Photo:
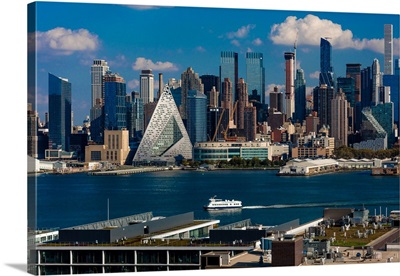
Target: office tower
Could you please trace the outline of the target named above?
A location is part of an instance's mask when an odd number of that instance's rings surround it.
[[[356,103],[361,101],[361,64],[346,64],[346,77],[349,78],[353,78],[354,80],[354,94],[355,92],[354,102]]]
[[[243,78],[240,78],[239,81],[237,88],[237,103],[238,101],[237,108],[237,124],[236,124],[238,129],[245,129],[244,114],[245,109],[248,105],[248,87],[247,83],[245,83]]]
[[[273,91],[270,92],[269,99],[270,102],[269,107],[270,109],[274,109],[279,112],[283,112],[283,93],[279,92],[277,86],[275,86]]]
[[[393,73],[393,25],[389,24],[385,24],[384,27],[384,74],[387,75],[392,75]]]
[[[333,87],[329,87],[325,84],[318,87],[314,88],[313,93],[313,98],[314,108],[313,110],[317,112],[319,119],[321,128],[323,126],[330,126],[331,122],[331,101],[334,97],[335,96],[335,92]]]
[[[208,106],[215,108],[219,106],[219,91],[216,90],[215,86],[214,85],[211,90],[208,93],[209,97],[208,95],[209,101]]]
[[[153,161],[170,163],[173,164],[180,159],[192,159],[192,145],[182,120],[178,109],[168,86],[166,85],[157,104],[148,126],[133,159],[134,162],[149,162]]]
[[[126,115],[126,85],[125,81],[122,77],[115,73],[108,72],[103,76],[104,90],[104,123],[105,129],[112,130],[120,130],[126,128],[127,124]]]
[[[372,104],[375,105],[379,103],[380,101],[380,88],[382,85],[382,74],[380,70],[380,66],[378,58],[373,60],[372,69]]]
[[[286,52],[284,53],[285,63],[285,90],[286,88],[285,95],[285,113],[287,118],[293,118],[293,114],[295,111],[294,89],[294,57],[295,59],[294,53],[290,52]]]
[[[72,122],[71,95],[71,84],[68,79],[59,77],[49,73],[48,76],[48,99],[49,121],[49,144],[53,150],[59,147],[66,151],[69,151],[69,137],[72,131]]]
[[[184,71],[181,75],[181,85],[182,89],[181,94],[181,112],[182,120],[185,122],[187,118],[188,114],[187,107],[187,103],[188,91],[191,90],[196,90],[204,94],[204,87],[201,80],[198,75],[191,67],[188,67],[186,71]]]
[[[220,62],[219,75],[221,83],[221,92],[224,93],[224,88],[223,84],[225,79],[228,78],[232,83],[233,90],[232,91],[232,102],[234,103],[236,100],[236,88],[238,81],[238,54],[234,52],[230,51],[222,51],[220,57]]]
[[[394,75],[383,75],[383,86],[386,87],[390,87],[390,95],[391,101],[394,105],[394,121],[399,127],[399,100],[400,86],[400,78],[399,74],[400,68],[400,64],[399,59],[396,59],[394,65]]]
[[[372,96],[373,92],[372,87],[372,70],[370,66],[368,66],[368,67],[361,70],[361,108],[368,107],[372,104]]]
[[[253,94],[254,89],[259,96],[262,104],[265,104],[265,69],[263,66],[263,53],[247,52],[246,55],[246,82],[248,86],[248,90],[249,94]]]
[[[331,43],[327,40],[330,38],[321,38],[320,41],[320,69],[319,84],[320,86],[325,84],[329,87],[335,87],[334,76],[332,64],[332,48]]]
[[[187,122],[187,130],[190,140],[193,144],[197,142],[202,142],[207,141],[207,96],[203,93],[196,90],[188,90],[187,105],[188,109],[187,111],[188,115]]]
[[[102,103],[104,99],[103,84],[103,77],[109,69],[108,63],[104,60],[99,59],[95,59],[91,67],[91,83],[92,107],[95,107],[98,102],[97,98],[98,99],[101,99]],[[96,118],[92,118],[90,119],[94,119]]]
[[[181,80],[177,80],[174,78],[170,78],[168,81],[168,85],[173,96],[175,102],[179,109],[180,105],[181,107],[182,93]]]
[[[220,80],[218,76],[212,75],[201,75],[200,78],[203,84],[204,88],[204,92],[206,95],[208,99],[208,105],[211,105],[211,96],[212,98],[211,91],[214,89],[218,94],[219,96],[220,88]],[[212,100],[216,100],[218,101],[216,106],[219,106],[220,102],[218,98]],[[215,97],[215,95],[212,96]]]
[[[154,76],[151,69],[147,69],[149,70],[142,70],[140,76],[140,95],[143,101],[143,104],[154,102]]]
[[[223,138],[223,134],[222,136],[224,125],[225,127],[228,123],[228,116],[222,116],[225,114],[224,110],[220,107],[210,107],[210,105],[207,109],[207,136],[209,141],[215,141],[222,140]]]
[[[348,142],[347,143],[348,131],[348,115],[347,113],[348,109],[347,105],[348,105],[345,94],[340,89],[339,91],[331,102],[331,126],[330,128],[331,132],[330,136],[335,138],[335,148],[343,146],[347,146]]]
[[[140,97],[139,92],[135,92],[131,92],[131,96],[128,101],[127,106],[127,129],[129,132],[129,141],[136,140],[140,140],[144,133],[144,110],[143,101]]]
[[[304,76],[304,71],[301,69],[297,69],[296,73],[295,86],[295,104],[294,121],[296,122],[302,123],[306,116],[306,82]]]

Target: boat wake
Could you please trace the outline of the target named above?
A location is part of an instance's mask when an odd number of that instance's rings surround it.
[[[274,209],[295,208],[299,208],[320,207],[336,207],[351,206],[351,208],[357,208],[357,207],[366,205],[369,206],[377,206],[381,205],[385,206],[392,205],[398,205],[398,201],[394,200],[380,200],[378,201],[355,202],[335,202],[317,203],[313,203],[291,204],[282,204],[266,205],[244,206],[243,205],[242,209]]]

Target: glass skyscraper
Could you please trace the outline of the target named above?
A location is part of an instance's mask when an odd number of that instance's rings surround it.
[[[187,104],[188,110],[187,129],[189,137],[192,143],[193,144],[197,142],[202,142],[207,141],[207,96],[199,91],[195,90],[188,90]]]
[[[329,87],[335,87],[334,76],[332,64],[332,48],[331,44],[328,40],[328,38],[321,38],[320,43],[320,69],[319,84],[320,86],[324,84],[325,84]]]
[[[304,77],[304,73],[303,69],[297,69],[296,71],[295,88],[295,94],[294,92],[295,100],[295,108],[294,119],[295,123],[297,121],[301,123],[305,120],[306,114],[306,82]]]
[[[393,73],[393,25],[389,24],[385,24],[384,27],[384,74],[387,75],[392,75]]]
[[[146,104],[154,101],[154,76],[152,72],[152,70],[143,70],[141,71],[140,80],[140,96],[143,100],[143,104]]]
[[[229,79],[232,84],[233,89],[232,94],[232,102],[236,102],[236,87],[238,83],[238,55],[236,52],[228,51],[223,51],[221,52],[220,61],[220,68],[219,72],[221,84],[221,92],[224,93],[223,89],[224,89],[223,83],[225,79],[226,78],[230,78]]]
[[[49,100],[48,104],[49,112],[49,143],[53,149],[61,147],[64,151],[69,151],[69,143],[70,135],[72,131],[72,120],[71,97],[71,84],[67,79],[59,77],[49,73],[48,78],[48,92]]]
[[[113,73],[107,73],[104,77],[104,93],[105,97],[104,110],[104,125],[106,129],[111,130],[120,130],[127,127],[126,112],[126,84],[123,78],[117,74]]]
[[[257,91],[257,95],[259,95],[262,103],[265,104],[265,69],[263,66],[263,53],[247,52],[246,55],[246,82],[248,86],[248,94],[252,94],[253,89]]]

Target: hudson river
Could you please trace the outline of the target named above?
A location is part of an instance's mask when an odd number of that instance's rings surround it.
[[[370,215],[389,214],[391,210],[399,209],[399,177],[371,177],[369,171],[346,172],[305,177],[288,177],[276,176],[276,170],[234,170],[224,171],[220,170],[205,172],[179,170],[116,176],[92,176],[85,173],[57,175],[51,174],[43,174],[29,177],[36,178],[37,208],[37,228],[62,228],[105,220],[109,214],[109,219],[148,212],[153,212],[153,216],[169,216],[193,211],[196,219],[220,219],[220,226],[246,219],[251,219],[252,223],[271,226],[298,219],[303,223],[322,217],[324,208],[345,207],[369,209]],[[208,212],[203,210],[202,206],[208,203],[208,199],[215,195],[222,199],[237,199],[243,202],[243,209],[238,211],[218,211]]]

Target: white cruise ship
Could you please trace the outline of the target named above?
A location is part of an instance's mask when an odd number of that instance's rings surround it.
[[[213,197],[209,199],[209,203],[208,205],[204,205],[203,208],[206,210],[212,210],[229,209],[233,209],[242,208],[242,202],[237,200],[231,199],[233,200],[227,200],[217,199],[215,195],[214,197]]]

